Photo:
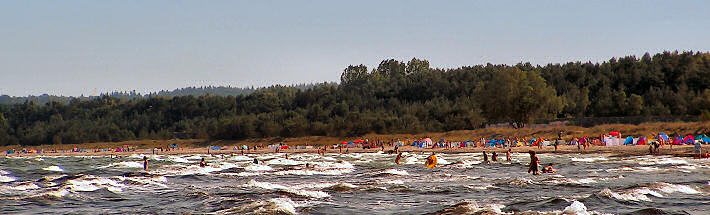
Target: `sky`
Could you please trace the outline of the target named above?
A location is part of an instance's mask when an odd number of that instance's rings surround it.
[[[371,69],[387,58],[406,61],[415,57],[428,60],[433,68],[450,68],[481,64],[513,64],[521,62],[540,64],[586,61],[599,62],[615,57],[673,50],[710,51],[710,1],[626,1],[458,1],[376,0],[274,1],[264,0],[242,1],[148,1],[110,0],[66,1],[4,0],[0,4],[0,94],[21,96],[45,94],[75,96],[106,92],[135,90],[144,93],[194,86],[227,86],[240,87],[339,81],[340,74],[347,65],[365,64]]]

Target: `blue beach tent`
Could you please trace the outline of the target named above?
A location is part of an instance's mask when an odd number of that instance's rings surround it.
[[[633,142],[633,138],[632,136],[628,136],[625,141],[624,144],[625,145],[631,145],[635,144]]]
[[[659,133],[659,134],[664,141],[668,141],[669,139],[668,135],[663,132]]]

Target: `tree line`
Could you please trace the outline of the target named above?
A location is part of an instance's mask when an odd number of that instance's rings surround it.
[[[0,105],[0,145],[74,144],[86,142],[120,141],[140,139],[166,139],[176,137],[234,140],[259,137],[338,136],[358,136],[370,133],[419,133],[481,128],[488,123],[508,122],[518,127],[541,120],[582,117],[652,116],[681,115],[710,115],[710,54],[701,52],[663,52],[652,56],[647,53],[640,58],[629,56],[598,63],[569,62],[564,64],[532,65],[528,63],[513,65],[479,65],[448,69],[431,68],[428,61],[416,58],[409,61],[384,60],[376,68],[370,69],[363,65],[350,65],[342,71],[340,83],[325,83],[304,87],[274,85],[238,95],[162,96],[121,97],[106,95],[90,99],[74,98],[66,102],[54,101],[41,104],[29,100],[18,104]]]

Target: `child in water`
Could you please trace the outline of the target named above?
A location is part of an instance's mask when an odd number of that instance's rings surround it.
[[[528,173],[532,173],[534,175],[538,175],[540,171],[539,170],[539,160],[536,155],[535,151],[530,150],[529,152],[530,156],[530,161]]]
[[[497,157],[498,157],[496,152],[494,150],[492,153],[492,160],[493,162],[497,162],[498,161]]]
[[[543,168],[542,172],[545,173],[557,173],[557,170],[552,167],[552,163],[549,164]]]
[[[200,167],[206,167],[207,166],[206,162],[204,158],[202,158],[200,164],[199,163]]]

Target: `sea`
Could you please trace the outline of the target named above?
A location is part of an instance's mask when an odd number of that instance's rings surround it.
[[[616,156],[609,154],[538,154],[542,165],[551,164],[559,173],[532,175],[527,173],[529,158],[527,153],[513,153],[511,162],[501,152],[499,162],[483,163],[482,153],[437,153],[438,163],[436,168],[425,168],[424,163],[429,153],[403,153],[400,166],[394,162],[396,154],[374,153],[330,154],[282,153],[235,155],[168,155],[134,154],[117,158],[108,156],[48,156],[0,158],[0,214],[650,214],[710,214],[710,159],[697,159],[666,156]],[[144,172],[142,158],[149,157],[149,170]],[[208,166],[200,168],[199,163],[204,157]]]

